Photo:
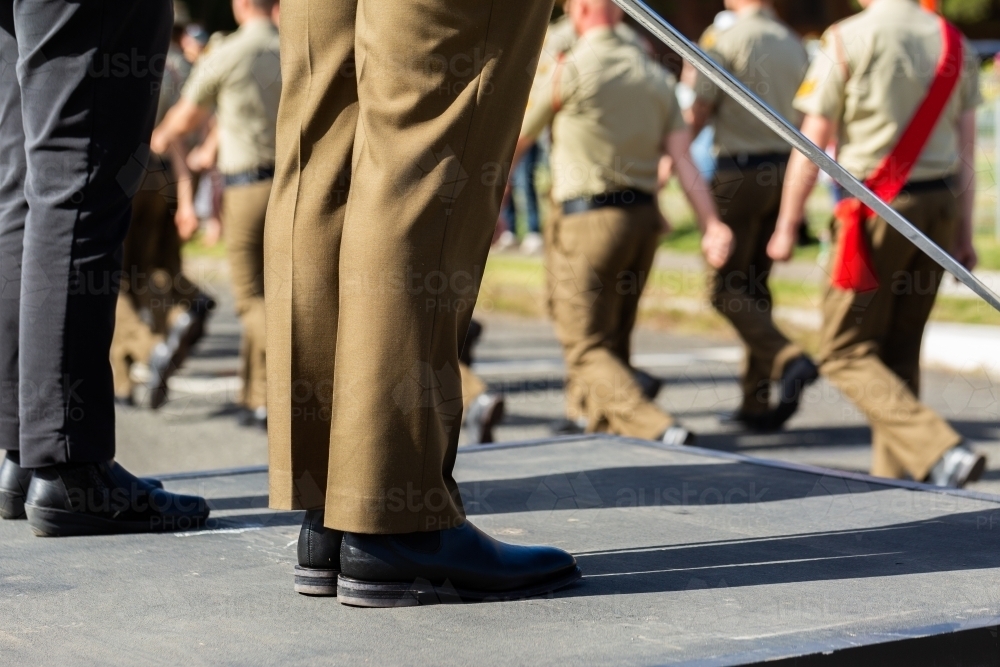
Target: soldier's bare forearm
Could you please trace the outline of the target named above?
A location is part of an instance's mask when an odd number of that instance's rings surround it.
[[[795,233],[803,218],[806,203],[815,185],[818,175],[818,167],[798,151],[793,151],[787,168],[782,195],[782,200],[777,227],[777,233]],[[834,126],[832,122],[822,116],[807,116],[801,129],[805,136],[818,146],[823,147],[828,145],[832,137]]]
[[[674,170],[687,197],[696,213],[701,231],[704,233],[708,225],[718,220],[718,214],[708,186],[701,175],[690,154],[691,135],[687,129],[671,133],[667,140],[667,154],[672,158],[674,165]]]

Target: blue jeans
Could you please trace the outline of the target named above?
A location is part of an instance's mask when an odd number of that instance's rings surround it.
[[[509,230],[515,231],[517,217],[516,212],[517,201],[524,201],[527,229],[527,233],[539,233],[540,228],[538,200],[534,180],[535,169],[541,158],[541,148],[536,142],[526,153],[512,174],[512,180],[513,190],[512,195],[505,204],[502,214],[509,224]]]

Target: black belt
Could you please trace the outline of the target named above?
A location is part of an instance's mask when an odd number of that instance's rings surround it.
[[[948,177],[922,181],[915,181],[909,182],[902,188],[901,193],[910,193],[910,194],[936,191],[950,189],[954,178],[950,176]]]
[[[916,194],[934,192],[951,189],[954,183],[955,176],[951,175],[942,178],[919,181],[910,181],[901,189],[900,194]],[[843,199],[852,198],[851,194],[838,184],[834,184],[835,197],[838,202]]]
[[[238,173],[224,175],[224,183],[225,187],[241,186],[250,185],[275,178],[274,177],[275,170],[273,166],[270,167],[262,167]]]
[[[624,208],[651,204],[655,201],[653,195],[645,192],[629,189],[610,192],[590,197],[572,199],[562,203],[562,211],[564,215],[573,215],[607,207],[613,207]]]
[[[790,153],[768,153],[766,154],[740,154],[733,156],[720,156],[717,160],[717,170],[722,171],[728,169],[755,169],[763,166],[778,165],[784,166],[788,161]]]

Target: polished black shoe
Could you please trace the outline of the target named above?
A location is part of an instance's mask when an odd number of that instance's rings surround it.
[[[635,369],[633,372],[634,379],[641,389],[644,396],[649,400],[655,400],[661,390],[663,382],[658,378],[649,374],[644,371]]]
[[[247,408],[240,408],[236,416],[238,425],[249,428],[258,428],[267,431],[267,408],[262,406],[254,410]]]
[[[788,362],[785,367],[780,383],[779,405],[772,411],[770,430],[776,430],[782,427],[798,410],[801,398],[806,388],[818,379],[819,373],[817,366],[808,356],[802,355]]]
[[[551,429],[554,436],[567,436],[578,435],[586,433],[586,419],[572,420],[574,419],[565,418],[552,424]]]
[[[62,536],[157,532],[169,532],[201,528],[210,514],[204,498],[169,493],[135,476],[112,462],[90,464],[65,464],[36,469],[25,500],[25,508],[29,525],[35,534],[41,536]]]
[[[8,456],[0,467],[0,518],[11,520],[27,519],[24,509],[25,500],[33,475],[33,471],[22,467]],[[164,488],[161,481],[150,478],[138,478],[141,482],[149,486],[161,489]],[[114,467],[118,467],[118,463],[114,463]]]
[[[306,513],[299,535],[297,551],[298,563],[295,569],[294,589],[297,593],[315,596],[336,596],[338,575],[340,574],[340,555],[344,532],[324,527],[324,510],[311,510]]]
[[[518,546],[498,542],[467,522],[462,526],[442,531],[396,535],[368,535],[345,533],[342,546],[337,600],[346,605],[366,607],[392,607],[468,601],[499,601],[521,599],[547,594],[576,582],[582,576],[573,556],[558,548]]]
[[[728,425],[735,426],[757,432],[769,432],[775,430],[774,421],[774,415],[773,411],[757,414],[753,414],[740,411],[721,416],[719,421],[724,425]]]
[[[26,518],[24,510],[24,502],[32,477],[32,470],[23,468],[8,455],[0,466],[0,518],[7,520],[18,520]]]
[[[983,454],[973,451],[965,441],[944,453],[932,470],[925,481],[938,487],[962,489],[969,483],[978,481],[985,470],[987,461]]]
[[[505,400],[503,395],[486,392],[477,397],[470,406],[466,420],[466,425],[468,429],[470,444],[486,444],[494,442],[494,428],[501,423],[505,410]]]
[[[192,348],[204,335],[207,318],[216,305],[214,301],[205,295],[198,295],[191,303],[187,311],[180,314],[172,325],[164,342],[160,343],[154,348],[149,361],[150,376],[147,383],[147,401],[150,408],[156,410],[166,403],[168,398],[168,381],[181,366]]]

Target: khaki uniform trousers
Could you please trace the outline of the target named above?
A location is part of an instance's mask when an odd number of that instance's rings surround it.
[[[226,187],[223,192],[222,203],[223,228],[237,313],[242,324],[242,333],[240,355],[242,388],[239,400],[241,404],[252,410],[267,405],[266,339],[264,289],[264,228],[272,181],[266,180],[254,184]]]
[[[646,205],[623,208],[607,207],[579,214],[552,217],[546,253],[550,312],[553,317],[557,336],[562,345],[567,369],[567,397],[568,417],[575,418],[574,410],[585,410],[588,432],[605,432],[646,439],[657,439],[673,423],[673,419],[645,397],[634,379],[630,364],[631,338],[637,315],[639,301],[653,263],[661,225],[654,206]]]
[[[785,164],[776,162],[756,168],[724,169],[716,173],[713,185],[713,195],[722,220],[734,233],[734,252],[725,266],[710,275],[711,303],[736,329],[745,346],[745,357],[741,385],[743,396],[740,412],[749,415],[761,415],[769,410],[771,382],[779,380],[788,362],[803,354],[803,350],[791,342],[775,325],[772,314],[773,302],[768,283],[773,263],[766,251],[769,240],[773,234],[780,205]]]
[[[901,479],[906,474],[917,481],[923,480],[944,452],[958,444],[962,438],[939,415],[919,401],[920,373],[919,360],[924,329],[932,309],[944,271],[879,217],[867,221],[867,233],[871,242],[873,259],[881,286],[875,292],[859,293],[829,288],[824,300],[820,371],[864,413],[871,424],[873,444],[872,475]],[[960,214],[958,200],[948,189],[930,192],[902,194],[892,206],[943,248],[951,248]]]
[[[465,520],[453,474],[464,400],[458,356],[469,326],[538,55],[552,7],[552,0],[423,0],[407,2],[285,0],[282,9],[282,40],[283,93],[279,112],[276,178],[266,229],[269,384],[270,501],[275,508],[325,508],[326,526],[360,533],[385,534],[446,529]]]
[[[175,317],[188,309],[192,300],[200,294],[200,290],[182,272],[181,245],[174,219],[176,189],[167,165],[153,156],[152,161],[159,169],[151,168],[142,186],[133,199],[133,209],[129,231],[124,242],[122,283],[116,308],[116,321],[110,354],[116,397],[131,397],[134,386],[130,378],[131,365],[136,362],[147,363],[154,347],[163,340]]]

